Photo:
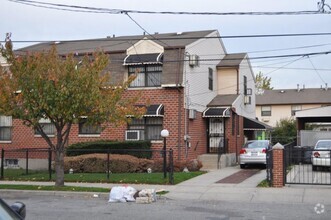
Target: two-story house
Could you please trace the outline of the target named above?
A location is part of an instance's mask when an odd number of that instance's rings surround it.
[[[256,115],[259,120],[273,127],[282,119],[295,119],[295,112],[303,110],[311,109],[331,105],[331,90],[327,86],[319,88],[300,88],[298,84],[297,89],[288,89],[266,90],[262,94],[256,95]],[[319,127],[322,129],[328,128]]]
[[[102,39],[43,43],[20,49],[17,53],[24,54],[28,52],[45,51],[55,44],[60,55],[74,53],[78,58],[83,55],[91,53],[99,48],[109,55],[109,65],[106,69],[111,72],[113,83],[120,83],[127,79],[131,74],[135,74],[136,78],[131,84],[125,95],[130,96],[139,92],[143,95],[136,105],[147,105],[147,111],[142,119],[132,119],[131,123],[118,127],[108,127],[103,130],[99,127],[84,124],[84,120],[72,127],[69,139],[69,144],[100,139],[127,140],[151,140],[154,149],[162,149],[163,143],[160,133],[162,129],[168,129],[170,134],[167,140],[167,147],[173,149],[175,159],[180,160],[195,158],[202,154],[218,152],[220,147],[226,147],[225,153],[238,153],[246,137],[254,140],[258,131],[264,131],[266,126],[255,120],[255,95],[254,76],[250,66],[247,54],[227,54],[225,47],[217,30],[200,31],[160,34],[117,37],[109,37]],[[11,126],[9,139],[0,141],[0,145],[5,148],[18,148],[31,147],[38,148],[47,146],[41,137],[31,129],[23,126],[20,120],[7,118]],[[43,121],[50,135],[54,135],[54,129],[48,120]]]

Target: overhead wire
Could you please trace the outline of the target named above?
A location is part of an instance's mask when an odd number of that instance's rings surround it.
[[[29,5],[29,6],[40,7],[51,9],[69,11],[73,12],[94,13],[120,14],[136,13],[137,14],[161,14],[166,15],[164,14],[171,15],[192,15],[215,16],[229,16],[234,15],[238,16],[247,15],[305,15],[330,14],[331,14],[331,9],[324,1],[318,2],[318,6],[317,10],[311,11],[288,11],[282,12],[284,11],[254,12],[200,12],[178,11],[156,11],[138,10],[118,9],[102,8],[72,5],[53,3],[42,2],[38,1],[26,0],[7,0],[9,1],[17,3]]]

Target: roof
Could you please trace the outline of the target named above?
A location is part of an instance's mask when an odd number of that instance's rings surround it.
[[[331,106],[324,106],[326,107],[322,107],[316,108],[308,109],[297,111],[295,113],[296,118],[300,118],[315,117],[321,118],[324,117],[328,117],[331,122]]]
[[[242,61],[247,55],[247,53],[235,53],[233,54],[229,54],[225,55],[223,59],[221,60],[219,64],[217,64],[217,67],[223,68],[228,67],[239,67],[239,66]]]
[[[271,90],[265,90],[262,95],[256,95],[256,105],[274,105],[297,104],[327,104],[331,103],[331,89],[307,88],[298,90],[296,89]]]
[[[244,117],[244,130],[272,130],[272,127],[262,122],[255,119],[249,118]]]
[[[144,35],[126,36],[114,37],[110,37],[98,39],[76,40],[70,41],[50,42],[42,43],[23,48],[17,50],[15,51],[19,53],[41,51],[46,51],[50,49],[52,45],[56,45],[59,54],[80,53],[88,53],[93,52],[97,49],[101,49],[105,52],[111,52],[124,51],[133,46],[132,45],[145,38],[152,40],[158,44],[166,48],[169,47],[184,47],[216,31],[217,30],[205,30],[203,31],[196,31],[176,33],[168,33],[160,34]]]
[[[232,106],[232,105],[239,95],[235,94],[230,94],[228,95],[218,95],[207,105],[208,107],[217,106]]]

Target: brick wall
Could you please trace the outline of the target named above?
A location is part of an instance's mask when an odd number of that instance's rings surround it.
[[[238,156],[242,146],[243,146],[244,142],[244,136],[243,123],[244,119],[243,117],[236,114],[235,112],[231,111],[231,115],[230,118],[225,118],[225,137],[228,141],[228,153],[234,153]]]
[[[280,145],[280,146],[277,145],[273,147],[273,154],[272,152],[273,158],[273,167],[272,172],[273,172],[272,176],[273,178],[272,183],[273,187],[283,187],[284,183],[284,164],[283,166],[284,161],[283,159],[284,147]]]
[[[199,154],[206,153],[206,140],[206,123],[199,111],[195,120],[188,120],[188,114],[186,114],[187,130],[187,134],[191,136],[190,142],[192,147],[186,149],[184,140],[185,130],[185,113],[183,99],[183,89],[171,88],[159,88],[157,89],[148,89],[140,90],[141,94],[141,98],[137,104],[164,104],[164,117],[163,124],[164,128],[169,130],[170,135],[167,139],[167,149],[172,148],[174,153],[174,159],[181,160],[186,160],[186,154],[188,159],[196,158]],[[47,148],[48,146],[43,138],[34,135],[34,130],[22,124],[21,120],[13,120],[12,141],[11,143],[0,143],[0,148],[8,149],[25,148]],[[99,137],[87,136],[78,136],[78,124],[73,124],[70,134],[68,144],[80,142],[93,141],[102,139],[121,140],[125,140],[125,130],[127,130],[127,125],[125,123],[117,127],[109,126],[104,130],[103,130]],[[163,140],[152,142],[153,149],[163,149]],[[130,97],[135,95],[137,91],[135,90],[128,90],[125,94],[126,97]],[[40,153],[40,158],[45,158],[44,154]],[[55,142],[55,137],[50,139]],[[18,157],[20,155],[15,153]],[[39,156],[33,156],[37,158]]]

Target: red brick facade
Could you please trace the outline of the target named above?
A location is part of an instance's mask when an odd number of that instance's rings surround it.
[[[182,160],[195,158],[199,155],[207,152],[206,121],[202,116],[200,112],[197,112],[197,117],[194,119],[188,119],[188,111],[185,114],[183,98],[183,89],[171,88],[160,88],[156,89],[151,89],[139,90],[141,93],[141,98],[138,104],[164,104],[164,109],[163,128],[168,129],[170,134],[167,140],[167,149],[173,148],[174,158],[178,160]],[[47,148],[48,146],[43,138],[35,135],[33,129],[30,128],[22,124],[21,120],[13,120],[12,137],[11,143],[0,143],[0,148],[8,149],[25,148]],[[103,130],[99,137],[87,136],[83,136],[79,135],[79,128],[78,123],[72,126],[69,138],[68,145],[79,142],[92,141],[104,139],[119,140],[125,140],[125,130],[127,130],[127,125],[125,124],[115,127],[110,126]],[[163,149],[163,140],[153,141],[153,149]],[[137,90],[128,90],[126,93],[127,97],[136,94]],[[185,130],[186,130],[186,134],[190,136],[189,144],[184,141]],[[12,155],[13,159],[15,156],[24,157],[25,153],[15,154]],[[40,158],[45,158],[45,153],[37,153],[40,154]],[[55,142],[55,137],[51,139]],[[185,129],[185,121],[187,125]]]
[[[242,146],[244,145],[244,140],[245,140],[244,136],[243,123],[244,118],[243,117],[236,114],[235,112],[231,111],[231,115],[230,118],[225,118],[225,137],[227,141],[228,139],[228,152],[231,153],[236,153],[237,158],[238,156]]]

